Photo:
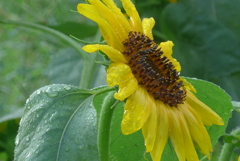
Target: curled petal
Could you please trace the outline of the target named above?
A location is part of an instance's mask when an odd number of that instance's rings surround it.
[[[117,49],[120,50],[124,49],[123,48],[122,40],[120,40],[113,28],[109,23],[104,17],[103,13],[95,6],[88,4],[78,4],[77,9],[79,13],[92,20],[97,23],[99,27],[104,38],[110,46],[112,46]]]
[[[135,92],[138,87],[138,83],[131,70],[129,66],[123,63],[113,63],[108,67],[107,74],[107,81],[110,87],[111,86],[119,85],[119,89],[117,93],[114,94],[115,98],[122,101],[123,100],[128,97]]]
[[[112,47],[107,45],[102,45],[97,44],[93,45],[87,45],[83,47],[83,50],[89,53],[94,52],[98,51],[96,50],[101,50],[103,52],[114,62],[119,62],[126,63],[127,61],[121,52]]]
[[[124,112],[122,121],[121,125],[122,133],[126,135],[133,133],[139,130],[143,126],[147,119],[149,115],[147,111],[148,111],[148,102],[149,98],[146,90],[140,87],[134,92],[136,93],[133,94],[127,99],[126,104],[124,108]]]
[[[131,95],[136,91],[138,87],[138,83],[136,79],[134,77],[128,80],[129,81],[122,82],[119,84],[119,88],[117,93],[114,94],[114,97],[119,100],[122,101]]]
[[[121,0],[124,8],[126,12],[130,18],[130,23],[132,27],[132,29],[130,30],[134,31],[143,32],[141,20],[139,15],[136,9],[134,4],[130,1],[132,0]]]
[[[122,42],[123,41],[127,38],[127,35],[130,30],[130,26],[129,23],[125,23],[127,22],[123,20],[122,17],[123,14],[121,12],[117,12],[118,8],[115,7],[111,9],[109,8],[105,5],[99,0],[88,0],[88,2],[97,7],[100,12],[104,15],[104,17],[106,20],[114,30],[116,34]]]
[[[143,32],[143,33],[151,39],[153,40],[152,29],[153,28],[155,24],[155,20],[152,18],[145,18],[142,20]]]

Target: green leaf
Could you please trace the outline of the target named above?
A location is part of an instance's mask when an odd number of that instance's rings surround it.
[[[26,103],[24,115],[20,123],[19,131],[16,139],[15,156],[15,160],[19,161],[23,160],[27,161],[38,160],[67,160],[71,161],[82,160],[98,160],[97,138],[96,117],[96,112],[92,103],[96,93],[104,91],[105,87],[93,90],[82,90],[76,87],[68,85],[51,85],[39,89],[32,94]]]
[[[49,77],[51,85],[52,84],[69,84],[78,86],[80,81],[82,71],[83,63],[80,56],[79,55],[74,49],[70,48],[63,48],[65,49],[60,49],[57,53],[52,56],[50,60],[49,70],[47,72],[48,77]]]

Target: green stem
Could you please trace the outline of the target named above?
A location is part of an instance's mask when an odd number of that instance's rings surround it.
[[[115,91],[111,92],[109,92],[108,96],[105,97],[105,100],[107,100],[103,103],[99,118],[98,127],[98,145],[99,155],[100,161],[109,161],[110,159],[109,155],[110,151],[110,133],[111,121],[113,114],[114,108],[113,108],[118,102],[113,97],[113,93],[115,93]],[[107,98],[108,97],[110,98]]]
[[[234,144],[229,143],[225,143],[222,149],[219,159],[219,161],[229,161],[229,159],[231,156],[234,150],[235,146]],[[240,132],[240,128],[237,129],[231,132],[232,135],[235,135],[239,133]]]

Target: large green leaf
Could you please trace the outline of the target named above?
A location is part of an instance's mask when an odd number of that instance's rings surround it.
[[[92,91],[81,90],[76,87],[68,85],[52,85],[41,88],[33,93],[27,101],[24,115],[21,121],[19,131],[16,139],[15,156],[15,161],[19,161],[26,160],[24,161],[43,160],[53,161],[67,160],[71,161],[82,160],[98,160],[97,138],[96,117],[96,112],[93,106],[92,102],[95,97]]]
[[[120,124],[122,119],[123,109],[124,104],[122,103],[115,108],[113,115],[111,127],[110,138],[110,160],[123,160],[134,161],[139,160],[143,161],[146,160],[150,160],[149,154],[146,154],[145,151],[144,143],[141,131],[135,133],[130,135],[126,135],[126,136],[121,133]],[[200,80],[187,78],[190,83],[192,83],[198,92],[196,95],[198,98],[210,107],[223,118],[224,122],[224,126],[218,126],[214,125],[210,127],[207,127],[207,129],[211,138],[212,144],[215,145],[220,136],[224,134],[226,126],[231,115],[232,106],[229,95],[224,92],[221,88],[209,82],[204,81]],[[174,151],[169,141],[165,148],[162,159],[162,161],[176,161],[177,159]],[[201,158],[203,157],[200,153],[199,156]]]

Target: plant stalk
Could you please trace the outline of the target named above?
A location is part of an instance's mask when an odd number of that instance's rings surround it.
[[[98,125],[98,145],[99,157],[100,161],[109,161],[110,159],[110,134],[111,122],[114,110],[114,108],[113,108],[118,102],[113,97],[113,93],[115,93],[115,91],[111,92],[110,91],[107,97],[105,97],[105,101],[103,104],[100,114]]]

